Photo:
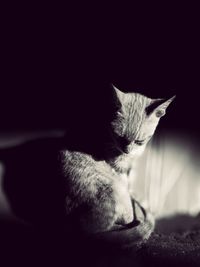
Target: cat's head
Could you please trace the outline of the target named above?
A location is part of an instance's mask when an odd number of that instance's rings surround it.
[[[166,110],[169,105],[173,100],[175,96],[169,99],[152,99],[142,95],[138,93],[125,93],[113,86],[113,95],[117,108],[116,112],[115,117],[111,124],[111,132],[112,138],[116,147],[121,153],[133,154],[138,154],[143,151],[146,145],[153,135],[161,117],[165,115]]]

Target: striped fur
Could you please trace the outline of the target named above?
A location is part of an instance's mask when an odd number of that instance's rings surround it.
[[[154,225],[152,218],[149,222],[149,215],[138,205],[137,210],[138,216],[134,211],[133,204],[135,201],[130,194],[130,183],[128,174],[133,167],[137,159],[144,149],[148,141],[154,133],[160,118],[159,114],[163,115],[163,112],[172,100],[163,101],[159,100],[154,100],[137,93],[124,93],[114,87],[113,95],[116,101],[117,109],[114,119],[111,124],[111,136],[110,141],[104,149],[108,151],[105,156],[105,160],[97,161],[91,155],[80,152],[75,152],[66,150],[62,152],[63,174],[66,178],[69,190],[66,199],[66,207],[68,214],[74,216],[75,221],[79,220],[79,226],[84,232],[96,234],[105,233],[99,236],[109,237],[118,236],[121,241],[128,237],[127,243],[131,236],[132,242],[137,242],[149,237]],[[126,227],[138,218],[141,220],[139,225],[130,229]],[[154,108],[148,113],[149,107],[154,103]]]

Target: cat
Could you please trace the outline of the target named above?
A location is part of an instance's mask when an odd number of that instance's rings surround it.
[[[151,99],[137,93],[124,93],[115,87],[113,89],[113,95],[117,109],[110,128],[110,139],[105,146],[104,159],[97,161],[89,154],[66,150],[62,151],[62,158],[64,169],[64,176],[69,177],[68,181],[70,190],[66,199],[69,213],[74,214],[78,209],[78,215],[80,222],[80,226],[87,232],[93,233],[110,232],[109,238],[115,238],[120,240],[120,233],[123,240],[126,232],[127,238],[138,241],[149,237],[154,228],[154,220],[151,214],[147,214],[145,210],[141,206],[130,194],[131,189],[129,186],[131,183],[129,174],[135,163],[144,150],[146,145],[153,135],[160,119],[165,113],[166,109],[173,100],[174,97],[167,100],[163,99]]]
[[[154,217],[144,209],[131,193],[130,173],[135,163],[144,150],[146,145],[153,135],[160,119],[164,115],[167,108],[174,98],[166,99],[151,99],[138,93],[125,93],[113,86],[112,93],[115,106],[112,119],[109,125],[108,131],[102,138],[92,142],[89,135],[77,138],[77,133],[69,133],[62,138],[53,138],[29,141],[13,148],[8,148],[0,151],[0,159],[4,164],[4,178],[3,183],[5,192],[11,207],[15,214],[27,221],[42,225],[61,225],[68,228],[73,232],[77,231],[101,239],[122,244],[140,242],[148,238],[154,229]]]

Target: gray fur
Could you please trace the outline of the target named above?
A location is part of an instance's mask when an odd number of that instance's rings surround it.
[[[66,210],[69,215],[75,213],[78,208],[83,207],[82,211],[78,212],[78,217],[82,230],[88,233],[92,233],[99,234],[103,232],[112,233],[111,236],[113,236],[113,231],[124,227],[124,231],[117,231],[114,235],[121,236],[121,240],[125,239],[129,236],[134,241],[142,240],[148,238],[153,229],[153,217],[149,214],[143,214],[139,205],[137,209],[141,224],[128,230],[125,226],[131,223],[134,219],[133,204],[135,201],[130,192],[130,187],[129,174],[140,154],[141,154],[150,138],[154,133],[160,118],[156,115],[160,109],[165,110],[170,102],[164,102],[153,110],[148,115],[147,108],[156,101],[137,93],[124,93],[114,87],[113,93],[118,109],[112,122],[110,127],[111,133],[110,143],[108,144],[107,154],[104,160],[97,161],[89,154],[78,152],[65,150],[61,152],[63,168],[63,174],[66,178],[66,182],[69,189],[66,199]],[[127,153],[124,153],[120,147],[117,138],[124,138],[128,140],[127,148]],[[145,143],[137,143],[142,140]]]

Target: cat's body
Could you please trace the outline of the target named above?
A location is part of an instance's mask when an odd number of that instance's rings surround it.
[[[14,155],[8,151],[0,152],[0,159],[4,160],[5,168],[4,187],[13,210],[18,214],[28,220],[43,222],[71,222],[72,227],[88,234],[95,234],[100,237],[116,240],[123,243],[139,241],[149,237],[153,229],[154,224],[153,217],[140,206],[131,194],[130,172],[139,156],[143,151],[146,144],[154,133],[160,117],[164,114],[166,108],[173,99],[167,101],[159,100],[152,100],[139,94],[125,94],[115,88],[114,95],[116,106],[116,113],[112,121],[109,134],[106,139],[96,140],[101,148],[101,153],[93,146],[87,145],[88,138],[83,146],[73,139],[73,135],[58,141],[54,140],[33,141],[14,149]]]

